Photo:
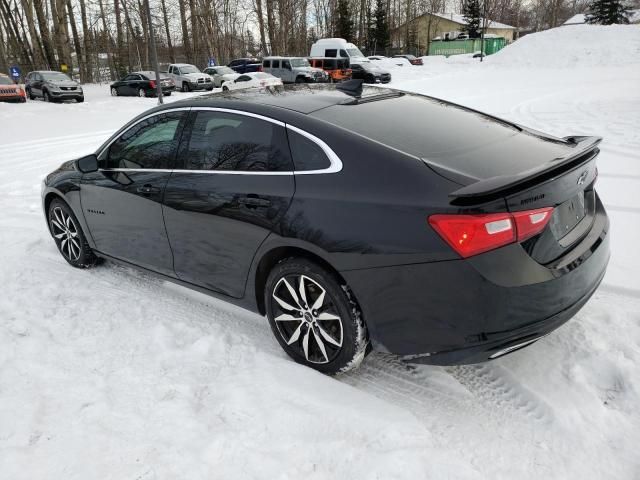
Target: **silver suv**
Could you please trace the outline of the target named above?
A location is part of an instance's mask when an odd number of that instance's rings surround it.
[[[262,64],[263,71],[281,79],[285,83],[310,83],[325,82],[329,81],[328,75],[324,70],[311,67],[307,59],[300,57],[281,57],[273,56],[264,58]]]

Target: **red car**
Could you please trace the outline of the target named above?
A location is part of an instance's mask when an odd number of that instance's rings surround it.
[[[404,58],[408,60],[412,65],[423,65],[423,62],[421,58],[416,57],[413,55],[408,54],[406,55],[394,55],[393,59],[394,58]]]
[[[15,84],[8,76],[0,74],[0,101],[5,101],[18,102],[22,103],[26,102],[26,95],[24,89],[18,85]]]

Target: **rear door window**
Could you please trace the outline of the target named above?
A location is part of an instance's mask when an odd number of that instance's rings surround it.
[[[284,127],[261,119],[243,115],[213,111],[197,111],[195,115],[189,139],[181,148],[180,159],[185,169],[194,170],[241,171],[252,172],[268,172],[289,171],[293,170],[288,148],[286,134]]]
[[[263,63],[263,67],[266,68],[270,68],[271,66],[271,61],[269,60],[264,60]]]
[[[325,52],[325,56],[334,58],[337,57],[337,49],[326,49]]]
[[[280,60],[272,60],[272,68],[280,68]]]

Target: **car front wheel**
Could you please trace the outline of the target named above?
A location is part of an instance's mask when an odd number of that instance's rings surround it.
[[[277,340],[288,355],[297,362],[328,374],[340,373],[358,367],[366,355],[368,342],[366,328],[356,301],[349,289],[333,274],[317,264],[303,258],[289,258],[278,263],[269,274],[265,290],[265,302],[269,323]]]
[[[48,212],[48,217],[50,230],[59,251],[68,263],[77,268],[86,268],[91,267],[96,264],[97,258],[88,244],[77,219],[67,204],[61,200],[56,198],[51,202]]]
[[[118,90],[114,87],[112,87],[110,91],[111,95],[111,96],[115,97],[118,96]]]

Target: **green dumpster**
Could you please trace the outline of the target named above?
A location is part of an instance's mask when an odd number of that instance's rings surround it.
[[[462,40],[454,40],[450,41],[440,40],[433,40],[430,45],[429,50],[429,55],[442,55],[447,56],[462,54],[468,54],[481,51],[481,39],[466,39]],[[502,49],[506,44],[505,38],[501,37],[484,38],[484,51],[486,55],[490,55]]]

